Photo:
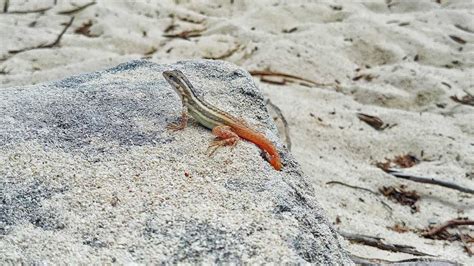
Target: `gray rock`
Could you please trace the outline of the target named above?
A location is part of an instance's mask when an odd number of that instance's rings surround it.
[[[171,65],[159,65],[144,61],[133,61],[104,71],[81,75],[41,85],[0,89],[0,262],[51,263],[155,262],[220,263],[310,262],[328,264],[346,264],[351,263],[339,242],[339,236],[324,217],[311,188],[294,159],[283,147],[276,135],[276,129],[266,111],[263,97],[247,72],[228,63],[202,60],[181,62]],[[161,76],[162,70],[180,68],[207,101],[236,116],[244,118],[276,143],[282,155],[284,168],[282,172],[275,171],[263,157],[261,151],[251,143],[242,140],[234,150],[224,147],[211,157],[207,156],[206,149],[213,137],[207,129],[192,122],[184,131],[168,132],[165,125],[178,119],[181,111],[181,104],[178,97]]]

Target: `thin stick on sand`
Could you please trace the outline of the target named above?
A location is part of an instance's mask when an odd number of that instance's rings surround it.
[[[433,255],[418,251],[414,247],[405,245],[393,244],[389,243],[385,243],[382,238],[363,235],[350,233],[341,231],[339,231],[339,234],[351,242],[360,243],[366,245],[375,247],[383,250],[387,250],[395,252],[400,252],[414,255],[419,256],[433,256]]]
[[[319,83],[312,80],[297,76],[285,73],[267,70],[251,70],[248,72],[252,75],[264,77],[267,76],[281,77],[285,80],[288,78],[293,80],[300,81],[304,82],[313,86],[332,86],[332,84],[329,84]]]
[[[398,178],[405,179],[416,182],[432,184],[441,186],[457,190],[463,192],[471,194],[474,194],[474,189],[469,188],[447,181],[440,180],[432,177],[424,177],[407,174],[399,172],[393,169],[388,169],[386,172],[389,174]]]
[[[96,4],[96,2],[94,1],[89,3],[88,3],[84,5],[76,7],[76,8],[69,10],[58,12],[58,14],[65,15],[70,15],[78,12],[83,10],[88,7]]]
[[[291,150],[291,142],[289,128],[288,123],[280,108],[276,105],[269,100],[271,99],[267,99],[266,103],[274,109],[278,116],[282,121],[284,128],[285,136],[285,140],[288,150],[292,151]]]
[[[474,225],[474,220],[454,219],[455,220],[450,220],[438,226],[433,228],[427,232],[423,233],[422,232],[422,236],[429,237],[433,236],[444,230],[449,227],[454,227],[464,225]]]
[[[5,10],[8,11],[8,1],[7,1],[4,6],[4,13],[15,14],[23,14],[36,13],[40,13],[45,12],[51,9],[53,7],[39,8],[41,9],[31,10],[23,10],[13,11],[5,12]]]
[[[426,257],[406,259],[407,260],[392,261],[380,259],[372,258],[366,258],[350,254],[351,260],[358,265],[410,265],[420,263],[420,265],[462,265],[458,263],[453,261],[439,259],[427,258]]]
[[[70,26],[71,26],[74,20],[74,16],[72,17],[71,17],[69,21],[65,26],[61,32],[53,42],[49,44],[42,44],[34,47],[26,48],[18,50],[13,50],[7,51],[11,54],[15,54],[20,53],[26,51],[37,49],[46,48],[52,48],[58,45],[59,45],[60,41],[62,37]]]

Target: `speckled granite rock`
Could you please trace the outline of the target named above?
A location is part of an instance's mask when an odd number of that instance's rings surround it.
[[[169,65],[159,65],[144,61],[133,61],[105,71],[81,75],[42,85],[0,89],[0,262],[52,263],[59,262],[81,263],[122,262],[188,262],[192,263],[239,262],[259,263],[270,262],[310,262],[346,264],[351,262],[340,245],[337,234],[324,217],[311,189],[293,157],[286,152],[275,135],[276,129],[266,111],[262,95],[247,72],[231,64],[215,61],[187,61]],[[284,169],[278,173],[264,159],[255,145],[242,140],[235,149],[222,148],[211,158],[204,153],[212,137],[208,130],[194,123],[181,132],[168,132],[164,127],[179,117],[181,105],[177,96],[162,77],[160,72],[171,68],[181,69],[206,99],[220,108],[244,118],[276,142],[282,154]]]

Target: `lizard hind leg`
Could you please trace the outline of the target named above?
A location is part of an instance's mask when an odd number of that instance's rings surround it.
[[[233,132],[229,126],[217,126],[213,128],[212,133],[217,137],[209,146],[207,152],[209,152],[210,150],[209,156],[212,156],[216,150],[220,147],[225,146],[231,146],[233,149],[237,143],[239,139],[239,136],[234,132]]]

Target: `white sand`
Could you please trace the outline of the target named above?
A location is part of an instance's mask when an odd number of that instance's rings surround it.
[[[33,84],[112,66],[130,59],[147,57],[159,63],[192,58],[219,58],[238,64],[249,70],[269,69],[299,76],[323,83],[341,82],[340,86],[308,87],[292,84],[281,86],[258,83],[266,94],[282,111],[289,123],[294,154],[312,180],[318,199],[333,222],[338,216],[342,222],[336,226],[345,231],[383,237],[389,242],[414,246],[421,251],[467,264],[474,264],[474,259],[467,256],[459,242],[436,241],[422,238],[414,233],[397,233],[385,227],[404,222],[408,228],[421,229],[433,222],[438,223],[458,217],[474,218],[474,200],[472,196],[444,188],[398,180],[384,173],[374,166],[375,162],[398,155],[410,153],[426,160],[406,172],[448,180],[474,188],[474,108],[454,102],[448,97],[474,94],[474,4],[470,1],[374,1],[321,1],[310,3],[303,1],[219,1],[209,4],[205,1],[175,5],[174,1],[135,1],[127,4],[114,1],[92,5],[74,14],[75,20],[61,40],[60,45],[52,49],[35,49],[13,54],[8,51],[35,47],[53,42],[71,16],[59,14],[90,2],[87,1],[56,1],[46,1],[10,1],[8,12],[25,11],[52,7],[43,13],[14,14],[0,14],[0,87]],[[378,198],[366,192],[337,185],[325,185],[331,179],[377,191],[382,186],[405,184],[420,195],[419,212],[412,214],[409,207],[396,204],[383,197]],[[396,260],[413,257],[402,253],[391,253],[365,246],[347,243],[347,249],[353,254],[365,257]],[[357,119],[355,112],[377,115],[386,122],[398,126],[378,132]],[[173,24],[170,34],[189,30],[202,31],[200,36],[184,39],[163,37],[163,32]],[[74,33],[82,24],[92,21],[89,37]],[[351,79],[361,74],[371,74],[372,81]],[[394,209],[391,214],[377,199],[382,199]],[[450,35],[460,37],[465,43],[453,40]]]

